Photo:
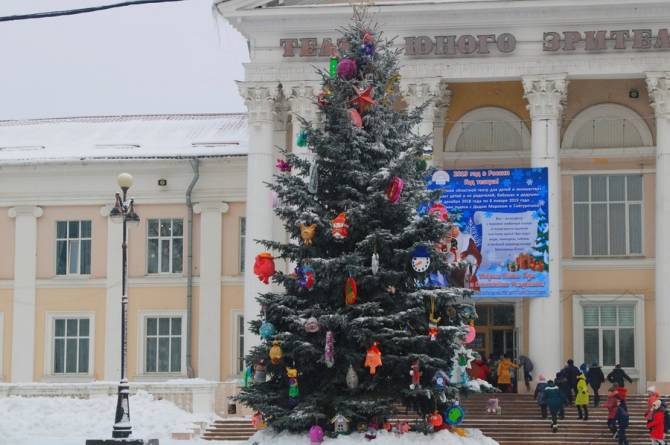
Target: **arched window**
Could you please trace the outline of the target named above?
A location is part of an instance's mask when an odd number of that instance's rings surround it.
[[[600,104],[588,108],[577,115],[569,125],[563,137],[563,148],[572,148],[579,149],[639,147],[654,145],[652,135],[645,121],[634,111],[624,106],[616,104]]]
[[[530,149],[530,134],[525,122],[515,114],[502,108],[494,107],[483,107],[464,114],[453,126],[446,141],[446,151],[468,152],[526,150]]]

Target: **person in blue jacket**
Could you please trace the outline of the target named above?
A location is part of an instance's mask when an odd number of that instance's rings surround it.
[[[557,416],[562,409],[566,401],[564,396],[556,385],[553,380],[549,380],[546,387],[543,392],[543,401],[548,406],[551,416],[551,426],[552,432],[556,433],[558,430]]]
[[[538,382],[535,389],[534,393],[534,397],[540,407],[542,420],[547,418],[547,405],[544,399],[544,391],[548,385],[546,379],[541,373],[538,377]]]
[[[617,427],[617,431],[618,445],[629,445],[626,435],[626,431],[629,425],[629,416],[626,404],[624,399],[618,397],[617,401],[618,405],[615,417],[615,423]]]

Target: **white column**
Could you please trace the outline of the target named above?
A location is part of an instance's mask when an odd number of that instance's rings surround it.
[[[529,314],[529,348],[528,355],[535,365],[535,376],[542,374],[550,378],[563,366],[563,325],[561,299],[561,270],[560,266],[561,252],[561,205],[559,157],[560,139],[560,122],[567,91],[566,74],[555,74],[523,77],[523,85],[532,121],[531,152],[531,167],[546,167],[548,171],[549,200],[548,204],[549,234],[549,296],[545,298],[537,298],[530,301]]]
[[[11,218],[15,218],[14,292],[13,302],[11,382],[34,382],[35,331],[36,260],[37,250],[37,219],[44,213],[40,207],[32,206],[18,206],[9,209],[8,213]]]
[[[221,202],[200,202],[194,205],[194,212],[201,215],[200,220],[200,277],[198,315],[198,341],[197,348],[198,354],[197,375],[201,378],[214,381],[221,381],[220,357],[221,345],[221,282],[222,258],[222,214],[229,210],[228,204]]]
[[[267,85],[245,82],[239,84],[241,94],[248,109],[249,136],[247,164],[246,240],[245,245],[244,314],[245,324],[258,318],[260,311],[260,306],[256,299],[259,293],[267,292],[268,287],[259,281],[253,272],[254,258],[265,249],[255,242],[256,239],[272,239],[274,215],[270,203],[270,192],[264,183],[271,181],[274,170],[273,143],[273,118],[274,90]],[[260,337],[245,331],[245,354],[254,346],[260,344]]]
[[[117,381],[121,375],[121,322],[122,318],[121,311],[122,285],[122,223],[113,223],[109,216],[110,206],[103,206],[100,210],[100,214],[107,217],[107,244],[106,267],[106,299],[105,322],[104,381]]]
[[[656,161],[656,196],[655,207],[656,217],[655,242],[656,268],[655,283],[656,351],[655,355],[656,363],[656,381],[663,383],[666,393],[670,388],[670,350],[666,341],[670,336],[670,300],[667,293],[670,288],[670,233],[668,229],[670,222],[670,72],[647,73],[647,86],[656,117],[656,144],[657,148]]]
[[[423,136],[431,134],[433,135],[430,145],[433,149],[433,157],[439,157],[442,149],[442,144],[443,136],[440,132],[444,127],[444,117],[450,101],[450,91],[445,81],[439,78],[421,79],[403,79],[401,81],[401,91],[405,101],[410,111],[423,104],[430,101],[423,111],[421,124],[420,122],[415,130],[417,134]]]
[[[306,82],[287,86],[288,98],[292,120],[292,127],[291,142],[292,152],[302,157],[308,157],[311,153],[307,147],[298,147],[296,143],[298,135],[302,126],[300,120],[296,117],[298,116],[309,122],[316,123],[318,114],[318,109],[315,103],[315,98],[319,90],[319,84],[312,82]]]

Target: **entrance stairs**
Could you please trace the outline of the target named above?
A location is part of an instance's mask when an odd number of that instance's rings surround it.
[[[530,394],[497,394],[502,408],[500,415],[486,413],[486,404],[489,394],[478,394],[462,400],[462,405],[465,411],[465,420],[461,427],[480,429],[486,435],[496,440],[502,445],[588,445],[617,444],[606,427],[607,411],[604,407],[594,408],[589,406],[589,421],[577,420],[577,411],[575,407],[566,407],[564,420],[559,420],[559,430],[556,434],[551,432],[549,419],[541,419],[539,408]],[[215,421],[201,437],[207,440],[247,440],[254,432],[250,418],[233,418]],[[644,395],[629,395],[627,399],[630,417],[630,426],[627,432],[630,445],[649,445],[649,441],[643,414],[646,408],[646,399]],[[412,424],[417,420],[417,414],[399,406],[397,412],[392,421],[404,420]]]

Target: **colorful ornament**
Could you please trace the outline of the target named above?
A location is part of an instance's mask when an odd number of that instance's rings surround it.
[[[266,321],[262,323],[259,329],[259,334],[261,338],[261,339],[266,340],[275,335],[276,331],[275,326],[271,323]]]
[[[371,270],[374,276],[378,273],[380,264],[379,263],[379,256],[376,252],[372,254],[371,263]]]
[[[369,60],[374,56],[375,51],[375,47],[374,44],[365,44],[361,47],[363,55],[367,57],[365,58]]]
[[[414,250],[412,257],[411,264],[414,271],[419,273],[423,273],[427,271],[430,265],[431,261],[429,253],[427,247],[422,245],[418,245]]]
[[[269,284],[269,279],[275,272],[275,267],[274,260],[272,256],[269,252],[262,252],[256,256],[254,266],[254,273],[258,276],[259,280],[265,284]]]
[[[354,277],[348,276],[345,282],[344,292],[345,300],[346,304],[351,305],[355,304],[357,299],[357,283]]]
[[[434,427],[440,427],[443,423],[443,417],[436,411],[431,415],[430,415],[428,420],[430,424]]]
[[[301,128],[298,133],[296,139],[296,145],[299,147],[305,147],[307,144],[307,133],[305,129]]]
[[[253,415],[252,420],[252,426],[253,426],[255,430],[261,430],[266,428],[267,426],[262,414],[259,410]]]
[[[375,105],[378,103],[372,97],[375,88],[371,85],[364,89],[360,89],[354,85],[353,87],[356,97],[350,101],[351,105],[358,109],[359,113],[365,113],[371,105]]]
[[[429,285],[436,287],[447,287],[448,283],[447,279],[445,275],[438,271],[429,274],[428,281]]]
[[[299,394],[298,382],[297,378],[298,376],[298,372],[296,368],[286,367],[289,388],[288,392],[289,400],[289,405],[292,407],[296,405]]]
[[[290,173],[292,168],[292,165],[285,161],[286,160],[278,159],[275,165],[276,168],[281,172],[286,173]]]
[[[353,108],[351,108],[347,110],[349,117],[353,125],[357,128],[361,128],[363,124],[362,118],[358,111]]]
[[[261,360],[255,365],[253,379],[254,383],[263,383],[266,381],[267,375],[266,370],[266,366],[264,360]]]
[[[243,386],[245,387],[249,387],[253,382],[253,373],[254,375],[253,367],[250,365],[245,368],[243,376]]]
[[[378,425],[376,422],[372,421],[368,422],[368,427],[366,432],[364,436],[367,440],[372,440],[376,438],[377,437],[377,433]]]
[[[420,363],[418,359],[412,362],[410,371],[409,373],[411,377],[411,381],[410,388],[412,390],[421,388],[420,380],[421,374],[420,367]]]
[[[364,31],[362,39],[365,44],[372,44],[374,41],[374,34],[368,31]]]
[[[452,369],[451,380],[453,384],[465,385],[469,380],[469,376],[467,370],[471,368],[471,362],[475,359],[472,350],[468,349],[462,345],[456,350],[452,360]]]
[[[376,368],[382,366],[381,352],[378,348],[378,343],[376,340],[372,345],[367,352],[365,361],[364,366],[370,368],[370,374],[375,376],[376,372]]]
[[[310,443],[313,444],[318,444],[322,442],[324,437],[324,432],[322,428],[318,425],[314,425],[310,428],[309,433]]]
[[[336,414],[330,421],[333,425],[335,433],[340,434],[349,434],[349,421],[351,420],[340,414]]]
[[[308,318],[304,325],[304,328],[306,332],[311,333],[315,333],[319,331],[320,330],[320,326],[317,319],[315,317],[312,317]]]
[[[464,419],[464,411],[462,407],[456,402],[456,403],[444,411],[444,418],[446,422],[450,425],[454,426],[458,425],[462,423]]]
[[[348,237],[349,231],[349,225],[347,221],[345,212],[340,212],[331,222],[331,232],[333,237],[337,240],[342,240]]]
[[[309,177],[308,188],[308,192],[315,194],[318,192],[318,164],[316,160],[310,165]]]
[[[301,223],[299,227],[300,229],[300,234],[303,241],[304,245],[311,246],[316,231],[317,225],[315,224],[306,225]]]
[[[337,74],[337,72],[338,58],[334,55],[330,57],[329,64],[329,75],[334,78]]]
[[[315,283],[315,272],[311,265],[306,264],[301,266],[297,266],[295,269],[296,276],[300,285],[308,290],[312,289]]]
[[[332,91],[328,88],[326,87],[318,94],[316,100],[317,104],[320,108],[324,108],[328,103],[328,99],[333,95]]]
[[[432,323],[429,323],[428,334],[430,338],[431,341],[435,341],[437,340],[437,336],[439,333],[439,329],[437,325]]]
[[[435,390],[440,391],[444,391],[449,381],[448,376],[446,372],[440,369],[436,371],[432,379],[432,383]]]
[[[356,389],[358,386],[359,380],[357,374],[353,368],[353,367],[350,363],[346,376],[346,383],[348,388],[351,389]]]
[[[399,202],[400,196],[404,186],[404,182],[400,177],[394,176],[391,180],[385,191],[385,194],[391,203],[395,204]]]
[[[476,330],[474,326],[474,322],[470,320],[470,323],[468,327],[468,332],[465,337],[464,340],[465,343],[468,344],[473,342],[476,336]]]
[[[339,78],[346,80],[351,80],[356,76],[358,68],[355,60],[347,58],[344,58],[337,63],[336,69],[336,73]]]
[[[443,221],[447,221],[448,219],[448,212],[446,208],[443,204],[439,202],[435,202],[430,208],[428,212],[429,215],[436,215],[439,220]]]
[[[326,331],[326,337],[324,351],[324,362],[328,368],[332,368],[334,364],[335,360],[334,349],[334,336],[332,331]]]
[[[271,360],[271,363],[275,365],[279,363],[283,355],[283,352],[280,345],[280,342],[275,340],[273,343],[272,347],[271,347],[269,352],[269,356]]]

